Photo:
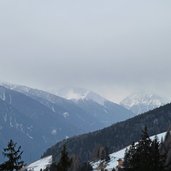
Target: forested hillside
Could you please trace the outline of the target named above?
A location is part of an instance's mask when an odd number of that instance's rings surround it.
[[[115,124],[102,130],[79,136],[76,136],[63,141],[58,143],[50,148],[45,152],[43,156],[51,155],[52,154],[55,160],[58,159],[61,148],[63,144],[66,144],[70,154],[75,154],[79,156],[81,160],[81,161],[85,161],[89,160],[94,156],[93,154],[98,146],[104,146],[108,148],[110,154],[111,153],[121,149],[130,144],[134,141],[137,141],[139,137],[139,134],[142,129],[145,125],[147,126],[149,131],[149,135],[153,135],[166,131],[170,127],[171,123],[171,103],[166,105],[148,112],[137,116],[131,119],[121,122]]]

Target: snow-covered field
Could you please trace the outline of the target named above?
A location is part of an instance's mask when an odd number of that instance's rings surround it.
[[[128,145],[127,147],[123,149],[118,151],[111,154],[110,155],[110,161],[111,162],[107,163],[107,165],[106,169],[109,171],[110,171],[117,166],[117,160],[120,158],[124,158],[124,156],[126,148],[130,148],[129,147]],[[99,161],[95,162],[94,163],[92,162],[91,164],[94,170],[95,171],[97,170],[97,168],[101,162],[102,161]],[[160,142],[161,140],[161,139],[165,137],[166,133],[167,132],[164,132],[157,135],[157,136],[159,140]],[[149,137],[153,140],[155,136],[154,136]]]
[[[51,165],[52,161],[52,156],[47,156],[49,157],[46,157],[34,162],[35,163],[32,163],[26,167],[28,171],[40,171],[42,168],[42,170],[46,168],[47,166]]]

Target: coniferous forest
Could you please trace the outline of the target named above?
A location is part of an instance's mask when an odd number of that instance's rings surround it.
[[[152,141],[150,138],[147,131],[147,127],[143,130],[139,141],[136,143],[133,142],[131,146],[126,150],[124,160],[125,169],[133,171],[139,170],[137,171],[163,171],[167,169],[166,165],[166,155],[164,155],[161,153],[160,152],[160,144],[158,139],[157,136]]]
[[[153,139],[149,138],[148,129],[146,126],[140,133],[140,137],[138,142],[134,142],[126,149],[124,158],[124,162],[122,170],[127,171],[169,171],[171,168],[171,162],[170,158],[171,158],[170,154],[171,150],[169,144],[171,142],[171,138],[170,131],[168,131],[164,140],[159,141],[157,136]],[[54,158],[51,165],[47,167],[44,171],[92,171],[93,169],[89,162],[82,162],[79,160],[79,156],[69,155],[66,145],[63,145],[58,162]],[[12,171],[27,170],[26,165],[22,159],[22,155],[23,151],[21,151],[21,146],[17,147],[17,143],[12,140],[10,140],[6,147],[3,150],[2,155],[4,155],[5,160],[0,166],[0,171]],[[97,159],[105,162],[101,162],[99,166],[100,170],[107,170],[104,163],[107,163],[110,159],[107,148],[100,146],[95,150]],[[115,170],[115,168],[112,169]]]

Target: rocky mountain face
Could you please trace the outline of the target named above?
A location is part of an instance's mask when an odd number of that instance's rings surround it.
[[[103,128],[119,121],[121,121],[129,118],[133,116],[133,113],[129,110],[117,104],[110,101],[91,91],[86,90],[81,88],[77,89],[73,89],[69,90],[63,89],[61,91],[63,95],[60,97],[56,95],[40,90],[34,89],[24,86],[19,86],[6,84],[7,87],[11,89],[22,93],[38,101],[49,108],[54,112],[57,112],[61,114],[64,118],[69,120],[73,125],[77,125],[83,132],[91,131]],[[60,96],[61,93],[56,93]],[[75,94],[72,97],[71,94]],[[73,97],[77,96],[77,98]],[[88,124],[88,129],[87,127]]]
[[[135,115],[129,110],[125,110],[126,108],[119,105],[110,101],[99,95],[98,94],[86,89],[80,88],[66,88],[59,90],[56,94],[66,99],[70,100],[75,103],[78,107],[90,114],[91,114],[91,118],[93,116],[95,120],[96,121],[100,122],[104,127],[108,126],[119,121],[122,121],[129,118],[133,117]],[[124,113],[124,115],[120,114],[123,113]]]
[[[0,125],[0,134],[1,142],[0,148],[2,149],[7,143],[11,138],[24,148],[24,159],[27,161],[31,161],[37,159],[42,153],[46,149],[50,146],[59,141],[70,137],[76,135],[96,130],[125,119],[129,118],[132,113],[128,110],[119,105],[113,103],[108,101],[105,101],[103,106],[91,100],[81,101],[77,103],[71,100],[65,99],[47,92],[30,88],[23,86],[19,86],[6,84],[0,85],[0,106],[1,104],[0,112],[1,116]]]
[[[53,144],[55,142],[63,139],[70,136],[80,134],[81,132],[78,127],[75,127],[59,114],[54,112],[48,108],[44,105],[30,97],[18,92],[4,88],[5,87],[0,87],[1,109],[1,114],[2,116],[0,126],[1,124],[1,139],[6,145],[8,140],[12,138],[21,145],[25,151],[25,157],[27,161],[30,159],[34,159],[40,156],[42,150]],[[31,156],[28,155],[31,154]]]

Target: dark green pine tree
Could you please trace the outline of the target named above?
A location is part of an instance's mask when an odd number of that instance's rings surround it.
[[[124,164],[126,168],[133,168],[134,163],[133,163],[136,151],[135,147],[135,143],[133,142],[131,146],[130,145],[129,149],[127,148],[125,152],[124,160]]]
[[[6,161],[0,165],[0,170],[7,171],[17,171],[21,169],[24,165],[24,161],[21,160],[21,158],[23,151],[21,151],[21,147],[20,145],[17,149],[17,143],[14,143],[13,140],[10,140],[10,141],[7,146],[7,147],[3,149],[3,152],[2,152],[5,158],[7,158],[7,161]]]
[[[93,169],[91,165],[87,162],[88,163],[83,163],[78,170],[79,171],[93,171]]]
[[[125,156],[125,166],[133,171],[163,171],[164,169],[165,158],[162,156],[161,155],[159,151],[159,143],[157,139],[157,137],[152,141],[149,136],[147,130],[146,126],[145,128],[142,132],[141,139],[134,145],[133,145],[126,151]]]
[[[150,167],[151,165],[151,146],[152,142],[148,134],[147,127],[145,127],[143,131],[142,129],[142,134],[140,139],[138,143],[136,144],[135,149],[136,147],[136,152],[134,156],[133,157],[134,162],[132,162],[133,166],[136,170],[138,169],[140,171],[151,171]]]
[[[103,146],[100,146],[98,152],[98,158],[101,160],[109,161],[110,160],[109,151],[108,153],[108,148]]]
[[[72,164],[72,160],[73,159],[69,158],[68,153],[66,149],[66,145],[64,145],[62,151],[61,152],[61,156],[59,161],[57,165],[57,171],[68,171],[69,167],[70,168]]]
[[[164,155],[161,155],[159,150],[160,148],[160,144],[156,135],[153,141],[152,140],[151,149],[151,171],[163,171],[164,169],[165,162],[166,158]]]

